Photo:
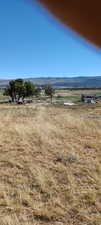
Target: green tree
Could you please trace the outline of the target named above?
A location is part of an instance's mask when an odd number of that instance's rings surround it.
[[[23,100],[26,95],[26,92],[24,80],[22,79],[17,79],[13,82],[15,82],[15,100],[19,101],[20,98],[23,98]]]
[[[25,97],[27,97],[35,95],[36,89],[35,85],[34,85],[30,82],[29,81],[25,81],[22,79],[18,79],[10,81],[8,87],[5,89],[4,94],[5,95],[7,95],[11,97],[12,101],[12,102],[17,101],[19,102],[19,99],[22,98],[24,100]]]
[[[4,94],[5,95],[10,96],[12,100],[13,103],[16,97],[15,86],[15,82],[13,79],[11,82],[10,80],[8,87],[5,89]]]
[[[36,89],[35,85],[34,85],[29,81],[25,81],[24,85],[25,89],[25,96],[30,97],[28,96],[33,96],[35,92],[35,87]]]
[[[51,85],[47,85],[44,87],[45,93],[46,95],[50,96],[51,100],[51,104],[52,103],[53,95],[55,94],[55,90]]]
[[[34,94],[36,97],[40,96],[41,92],[41,88],[40,87],[36,87],[34,93]]]

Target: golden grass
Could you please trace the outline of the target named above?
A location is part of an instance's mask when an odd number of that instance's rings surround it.
[[[86,117],[92,113],[96,115],[101,114],[101,108],[90,109],[83,108],[73,109],[50,107],[18,106],[8,106],[4,105],[0,107],[0,225],[43,225],[47,224],[52,225],[101,225],[101,124],[101,120],[96,118],[94,119]]]

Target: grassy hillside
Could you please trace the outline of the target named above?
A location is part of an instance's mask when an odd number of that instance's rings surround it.
[[[87,76],[89,77],[66,77],[68,78],[64,77],[57,77],[51,78],[53,77],[37,78],[29,78],[25,80],[30,80],[31,82],[35,84],[43,86],[42,85],[50,84],[55,87],[59,88],[60,87],[101,87],[101,76],[89,76],[91,77]],[[10,80],[5,80],[1,79],[0,82],[0,88],[4,88],[8,85],[9,81]]]
[[[99,87],[100,86],[101,88],[101,76],[94,76],[96,77],[92,76],[91,77],[87,76],[89,77],[70,77],[64,78],[66,77],[62,77],[58,78],[60,77],[54,78],[56,77],[52,78],[53,77],[49,78],[48,77],[44,78],[30,78],[31,82],[36,83],[34,84],[44,85],[49,83],[50,84],[56,87],[94,87],[92,86],[96,87]]]
[[[89,106],[88,108],[85,106],[78,106],[70,108],[60,107],[45,107],[23,106],[10,106],[4,105],[0,107],[0,189],[0,225],[43,225],[47,224],[52,225],[101,225],[101,125],[100,120],[101,110],[101,106]]]

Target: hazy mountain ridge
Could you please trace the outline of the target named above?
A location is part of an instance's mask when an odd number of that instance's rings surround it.
[[[95,87],[95,86],[97,87],[101,86],[101,76],[96,76],[81,77],[77,76],[79,77],[70,77],[72,78],[68,77],[69,78],[61,77],[48,77],[32,78],[28,78],[24,80],[29,80],[33,83],[37,85],[42,86],[48,84],[50,84],[55,87],[63,87],[61,86],[68,87]],[[7,80],[0,79],[0,88],[5,88],[8,84],[10,80],[11,79]]]

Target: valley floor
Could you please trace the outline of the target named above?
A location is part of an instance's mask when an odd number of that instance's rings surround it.
[[[45,106],[36,107],[34,106],[20,106],[0,105],[0,225],[72,225],[101,225],[101,116],[101,105],[84,105],[71,107]]]

